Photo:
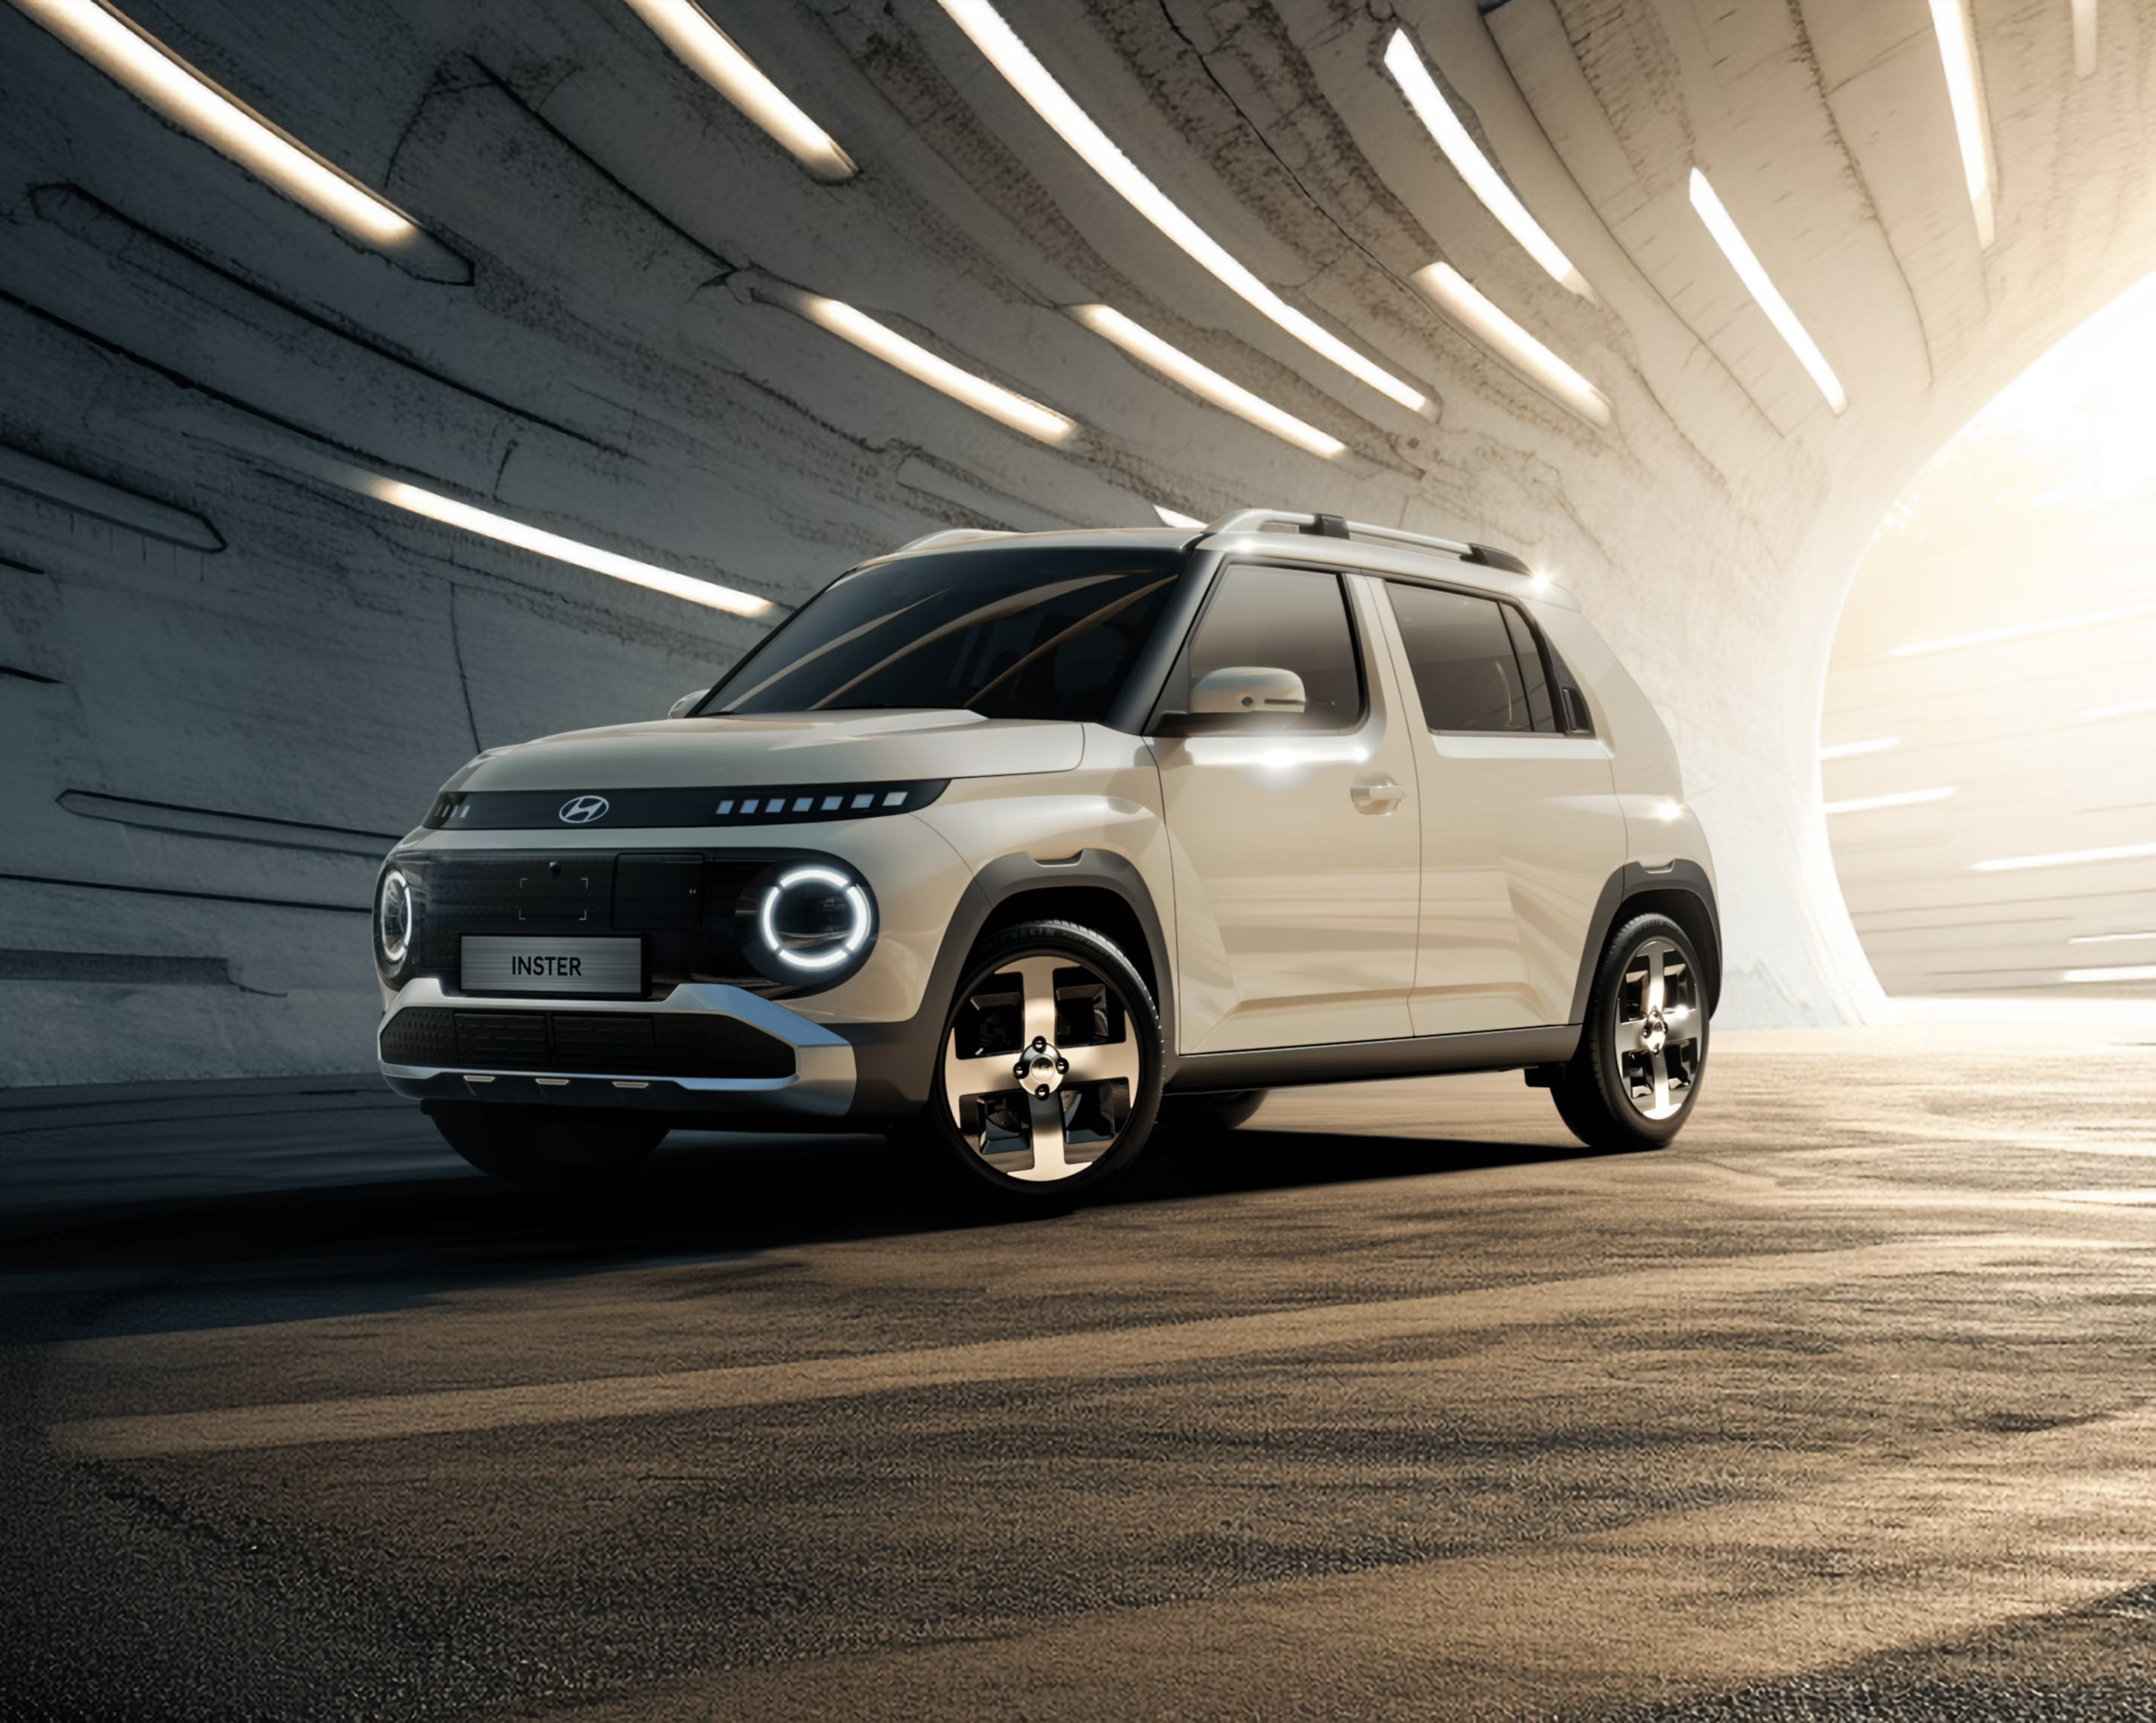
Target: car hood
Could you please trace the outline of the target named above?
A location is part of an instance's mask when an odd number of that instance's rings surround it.
[[[585,791],[711,785],[737,787],[947,779],[1065,770],[1077,766],[1084,748],[1081,726],[1070,722],[987,718],[968,711],[874,711],[659,720],[568,733],[489,752],[470,762],[443,787],[452,791],[551,790]]]

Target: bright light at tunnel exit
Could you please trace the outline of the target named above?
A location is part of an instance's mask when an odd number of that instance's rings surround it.
[[[406,483],[375,476],[355,473],[347,483],[379,501],[466,532],[692,602],[747,616],[760,615],[773,608],[769,600],[605,551],[473,507]]]
[[[737,45],[690,0],[625,0],[678,58],[790,154],[814,177],[831,183],[854,178],[859,169],[843,149],[761,70]]]
[[[1131,205],[1226,286],[1306,347],[1411,411],[1424,414],[1430,405],[1426,397],[1291,306],[1234,257],[1143,174],[1058,83],[987,0],[941,0],[943,8],[1043,121]]]
[[[1768,275],[1703,173],[1695,167],[1690,175],[1690,201],[1743,284],[1822,393],[1834,413],[1840,415],[1848,406],[1847,396],[1831,366]]]
[[[423,231],[395,208],[245,107],[123,17],[86,0],[13,0],[18,8],[162,116],[323,219],[377,249],[395,249],[421,240]]]
[[[1489,212],[1551,276],[1570,291],[1592,300],[1594,290],[1528,210],[1469,132],[1433,78],[1407,32],[1396,28],[1385,49],[1384,63],[1411,108],[1461,178]]]

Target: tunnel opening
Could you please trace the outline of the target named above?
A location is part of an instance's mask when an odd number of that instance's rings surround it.
[[[1883,989],[1897,998],[2014,997],[2030,1001],[2156,997],[2156,779],[2148,763],[2156,730],[2156,441],[2146,435],[2147,400],[2156,379],[2156,276],[2117,298],[2023,371],[1942,448],[1892,506],[1866,550],[1839,620],[1825,681],[1818,748],[1822,803],[1836,870],[1854,926]]]

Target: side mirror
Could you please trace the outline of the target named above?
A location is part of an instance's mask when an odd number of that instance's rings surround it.
[[[681,717],[704,699],[710,691],[708,687],[693,692],[679,698],[670,707],[667,715],[669,720]]]
[[[1192,689],[1190,709],[1193,715],[1301,715],[1307,707],[1302,680],[1295,672],[1275,667],[1230,666],[1214,670],[1199,679]]]
[[[1152,733],[1163,737],[1199,735],[1255,728],[1276,728],[1307,710],[1303,683],[1296,673],[1276,667],[1228,666],[1209,672],[1193,686],[1189,712],[1163,713]]]

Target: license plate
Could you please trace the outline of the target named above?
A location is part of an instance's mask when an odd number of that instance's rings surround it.
[[[642,942],[639,939],[464,936],[461,942],[461,983],[466,993],[640,996],[644,990]]]

